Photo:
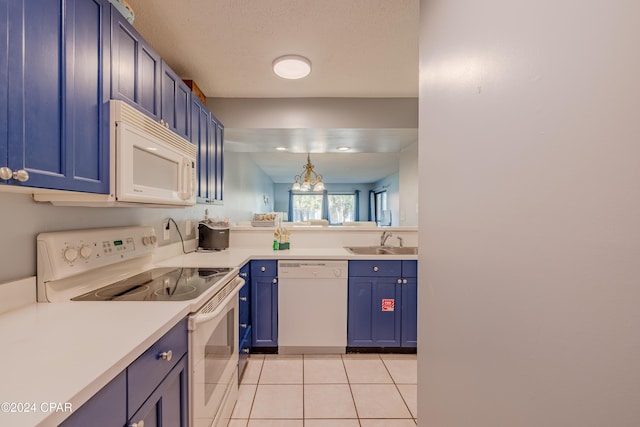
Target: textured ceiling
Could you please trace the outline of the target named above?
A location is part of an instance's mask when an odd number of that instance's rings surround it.
[[[224,98],[371,97],[418,97],[418,38],[419,0],[182,0],[128,0],[135,12],[135,27],[181,77],[195,80],[207,97]],[[307,158],[300,152],[311,151],[313,162],[329,182],[373,182],[398,171],[398,151],[417,141],[417,129],[237,129],[226,127],[225,132],[226,150],[251,153],[252,159],[276,182],[288,182]],[[312,61],[312,72],[307,78],[299,80],[284,80],[276,76],[270,68],[274,59],[285,54],[301,54]],[[336,145],[347,145],[353,147],[349,153],[335,153]],[[290,153],[274,152],[275,146],[288,146]]]
[[[418,97],[418,0],[187,0],[178,2],[166,0],[128,0],[136,14],[135,26],[180,76],[195,80],[208,97]],[[309,77],[296,81],[287,81],[279,78],[270,70],[274,58],[287,54],[300,54],[312,60],[312,71]]]

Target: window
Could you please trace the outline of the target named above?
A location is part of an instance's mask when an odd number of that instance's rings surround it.
[[[322,193],[306,193],[302,194],[292,194],[292,218],[289,218],[290,221],[295,222],[308,221],[314,219],[322,219],[322,209],[323,197]]]
[[[358,221],[358,196],[359,190],[352,193],[346,193],[290,192],[290,200],[289,221],[294,222],[299,222],[320,219],[324,219],[328,220],[330,224],[342,224],[343,222]]]
[[[331,224],[341,224],[345,222],[357,221],[356,214],[356,194],[328,194],[329,213],[329,217],[328,219]]]

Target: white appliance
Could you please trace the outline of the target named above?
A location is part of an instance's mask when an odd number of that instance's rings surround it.
[[[345,353],[347,340],[348,261],[336,260],[284,260],[278,262],[278,352],[284,354]]]
[[[190,313],[188,320],[189,396],[190,427],[222,427],[228,424],[238,393],[238,292],[246,282],[238,276],[237,268],[209,268],[169,267],[155,268],[151,261],[156,248],[156,237],[153,227],[121,227],[113,228],[44,233],[37,236],[38,265],[37,288],[39,302],[92,301],[139,301],[144,304],[155,301],[189,301]]]
[[[77,192],[57,191],[33,194],[36,201],[48,201],[57,205],[92,206],[139,206],[143,204],[159,206],[191,206],[196,204],[197,182],[196,157],[198,147],[122,101],[110,100],[110,142],[109,194],[97,194]]]

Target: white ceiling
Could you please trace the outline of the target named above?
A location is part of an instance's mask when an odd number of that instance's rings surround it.
[[[207,97],[238,98],[354,97],[418,97],[418,0],[188,0],[177,2],[170,0],[128,0],[135,12],[135,27],[181,77],[195,80]],[[302,154],[302,164],[297,158],[301,152],[311,152],[313,162],[329,182],[371,182],[398,171],[398,151],[417,141],[417,129],[236,129],[226,127],[225,136],[226,150],[251,152],[255,162],[277,182],[291,182],[291,171],[300,172],[307,156]],[[312,61],[312,72],[307,78],[293,81],[281,79],[272,72],[271,65],[275,58],[287,54],[301,54]],[[347,145],[353,148],[347,153],[335,153],[336,145]],[[282,153],[273,151],[276,145],[288,147],[291,153]]]

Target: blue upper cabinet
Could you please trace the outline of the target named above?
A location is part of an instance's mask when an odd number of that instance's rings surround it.
[[[2,61],[0,76],[2,80],[2,102],[0,110],[7,134],[0,146],[0,171],[1,183],[20,186],[106,193],[108,185],[108,127],[103,114],[108,98],[104,54],[109,48],[108,4],[101,0],[31,0],[3,2],[0,18],[8,23],[7,39],[0,54],[8,59]]]
[[[7,31],[2,31],[2,40],[0,40],[0,167],[8,165],[7,155],[8,145],[8,128],[7,124],[8,114],[8,89],[9,85],[8,78],[8,51],[8,46],[9,40]],[[0,27],[9,29],[9,1],[2,1],[0,4]]]
[[[111,54],[111,97],[127,102],[157,120],[161,120],[160,105],[161,88],[160,84],[161,76],[161,58],[132,26],[113,6],[111,12],[111,39],[112,43]]]
[[[210,192],[208,176],[208,133],[210,113],[198,98],[193,96],[190,103],[191,107],[190,116],[190,120],[191,124],[190,129],[191,142],[198,146],[197,170],[199,175],[198,180],[198,188],[197,199],[198,203],[209,203],[208,196]]]
[[[189,116],[190,108],[191,90],[166,63],[162,60],[162,81],[161,90],[162,120],[175,132],[188,140],[190,136],[190,127]]]
[[[210,168],[209,166],[210,195],[213,199],[214,202],[222,203],[223,197],[223,190],[224,164],[223,160],[224,152],[224,127],[220,121],[211,113],[211,117],[209,131],[209,146],[210,144],[209,154]]]

